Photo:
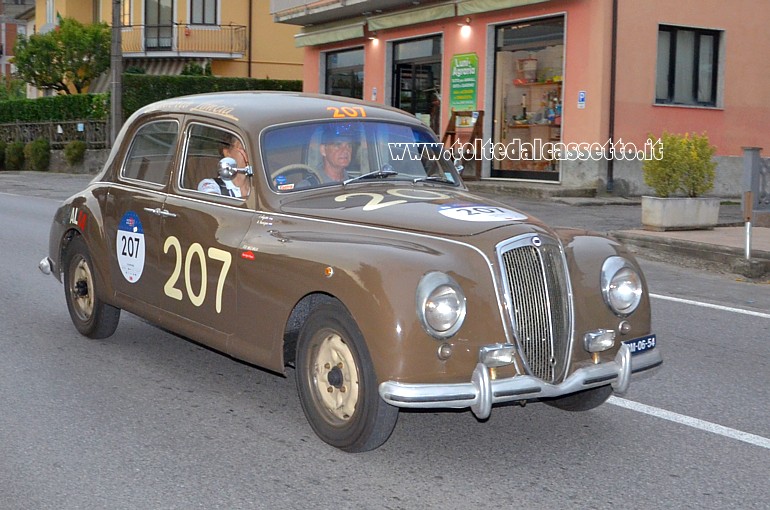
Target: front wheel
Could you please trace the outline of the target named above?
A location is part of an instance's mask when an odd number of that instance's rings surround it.
[[[85,336],[95,339],[110,337],[116,330],[120,316],[120,309],[105,303],[100,297],[95,278],[92,261],[87,246],[80,236],[73,238],[67,248],[64,260],[64,282],[65,298],[72,321],[78,331]]]
[[[305,415],[316,434],[327,443],[348,452],[362,452],[375,449],[386,441],[394,429],[398,415],[398,409],[384,402],[378,394],[378,381],[362,335],[346,309],[339,301],[321,305],[312,312],[301,330],[297,347],[296,377],[299,396]]]
[[[613,390],[611,385],[607,385],[582,391],[562,397],[543,400],[546,404],[566,411],[581,412],[593,409],[604,403],[612,394]]]

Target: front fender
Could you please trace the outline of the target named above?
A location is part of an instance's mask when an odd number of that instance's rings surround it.
[[[634,256],[620,243],[596,233],[577,229],[555,229],[564,247],[572,286],[574,315],[574,338],[572,354],[572,371],[582,363],[593,363],[591,356],[583,347],[583,337],[587,332],[599,329],[614,330],[617,334],[615,347],[600,355],[602,360],[610,360],[614,358],[623,341],[641,337],[651,333],[651,313],[648,289],[643,273]],[[643,289],[643,295],[639,306],[630,316],[623,318],[617,316],[606,303],[601,293],[601,272],[604,261],[611,256],[621,256],[629,261],[641,277]],[[621,322],[627,323],[625,328],[621,328]]]

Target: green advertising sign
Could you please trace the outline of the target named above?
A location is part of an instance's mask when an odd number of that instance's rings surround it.
[[[478,56],[474,53],[461,54],[455,55],[451,58],[450,76],[450,109],[454,111],[474,111],[476,109],[478,74]]]

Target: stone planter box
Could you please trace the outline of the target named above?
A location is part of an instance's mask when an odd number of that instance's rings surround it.
[[[663,198],[642,196],[642,223],[644,229],[658,231],[712,229],[717,225],[719,213],[720,199],[709,197],[687,198],[683,197]]]

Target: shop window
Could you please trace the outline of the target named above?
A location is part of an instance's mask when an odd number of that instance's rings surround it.
[[[564,75],[564,16],[504,25],[495,29],[495,81],[493,138],[496,144],[507,149],[505,154],[497,154],[492,158],[491,177],[559,181],[560,164],[549,147],[561,141],[562,80]]]
[[[217,0],[191,0],[190,8],[191,10],[191,23],[198,25],[216,25]]]
[[[326,77],[325,92],[329,94],[353,98],[363,99],[364,57],[364,52],[363,48],[359,48],[349,50],[334,52],[330,52],[326,54]]]
[[[719,69],[719,47],[721,32],[713,30],[695,29],[661,25],[658,34],[656,92],[656,103],[713,107],[717,106],[717,81]]]

